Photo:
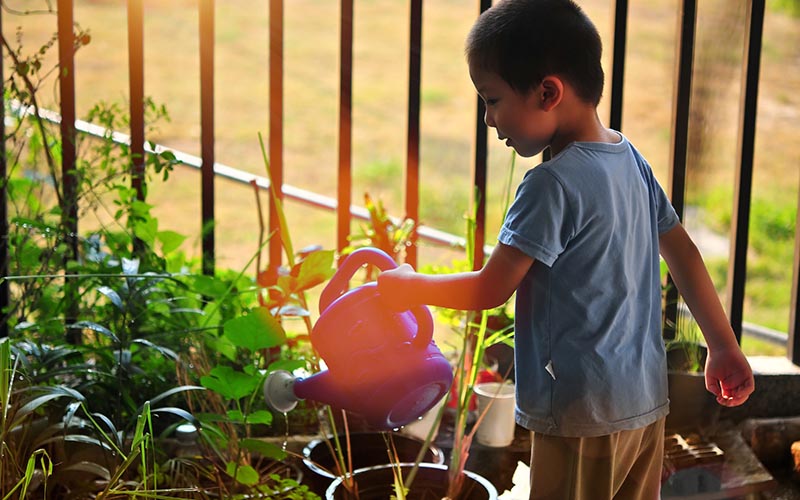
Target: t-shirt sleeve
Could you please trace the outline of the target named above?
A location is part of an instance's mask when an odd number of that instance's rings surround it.
[[[536,168],[527,173],[517,191],[514,201],[509,209],[498,237],[500,243],[514,247],[548,266],[552,266],[558,256],[563,252],[574,232],[574,225],[570,211],[568,198],[561,183],[549,172],[542,168]]]
[[[679,219],[675,210],[665,192],[656,179],[648,165],[646,170],[651,193],[655,201],[657,226],[659,234],[663,234],[671,229],[679,223]]]

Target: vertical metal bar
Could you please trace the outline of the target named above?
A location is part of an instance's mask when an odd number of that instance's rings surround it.
[[[5,99],[4,94],[0,96],[0,176],[3,176],[0,180],[0,276],[8,276],[9,266],[9,232],[7,188],[8,183],[6,154],[5,119]],[[4,279],[0,282],[0,311],[5,311],[10,302],[10,290],[8,280]],[[8,337],[8,323],[4,314],[0,314],[0,338]],[[0,82],[4,82],[4,65],[0,63]],[[2,44],[0,46],[0,61],[4,60]],[[2,26],[3,16],[3,9],[0,9],[0,27]]]
[[[131,142],[130,146],[131,162],[131,186],[136,192],[137,199],[143,201],[145,197],[145,182],[144,167],[145,163],[144,148],[144,67],[143,44],[143,9],[142,0],[128,0],[127,7],[129,85],[130,103],[130,122]],[[144,251],[143,241],[135,237],[133,244],[135,254]]]
[[[199,12],[200,81],[201,119],[201,147],[202,165],[201,169],[202,227],[202,269],[204,274],[213,275],[215,266],[215,219],[214,212],[215,204],[214,181],[215,150],[214,107],[214,0],[201,0]]]
[[[478,95],[476,111],[475,145],[473,161],[473,199],[471,203],[475,203],[475,228],[473,254],[473,269],[477,270],[483,267],[486,223],[486,209],[488,146],[487,126],[485,122],[485,106],[482,99]],[[491,7],[491,0],[479,0],[479,12],[483,13]]]
[[[798,193],[798,208],[796,218],[796,226],[793,272],[793,277],[790,307],[790,319],[788,331],[787,352],[787,356],[795,365],[800,365],[800,190]]]
[[[283,0],[270,0],[270,29],[269,53],[270,85],[269,136],[269,145],[270,175],[273,185],[271,192],[275,194],[278,200],[283,200],[282,188],[283,184],[283,27]],[[281,263],[282,238],[280,232],[279,217],[277,207],[274,200],[270,203],[269,222],[269,230],[272,236],[269,242],[269,266],[272,271],[277,270]]]
[[[611,129],[621,131],[622,127],[623,93],[627,34],[628,0],[616,0],[615,5],[614,32],[613,37],[613,56],[611,86],[610,117],[609,125]]]
[[[743,62],[745,73],[743,83],[738,146],[740,158],[740,162],[735,181],[734,206],[731,231],[731,247],[728,274],[728,308],[731,324],[738,340],[741,341],[747,263],[747,256],[755,138],[761,52],[765,4],[765,0],[748,0],[749,7],[747,16],[745,40],[747,44]]]
[[[422,21],[422,0],[410,0],[410,35],[409,58],[408,105],[407,156],[405,191],[406,217],[419,221],[419,158],[421,59]],[[416,245],[417,235],[415,230],[410,236],[410,244],[406,249],[406,262],[416,267],[417,263],[417,250]]]
[[[337,175],[337,248],[340,253],[348,245],[348,237],[350,233],[350,209],[352,198],[352,82],[353,24],[353,0],[341,0],[340,39],[339,142],[339,157]]]
[[[672,145],[669,175],[669,188],[671,201],[681,221],[684,211],[689,127],[692,79],[696,25],[697,9],[696,0],[683,0],[681,10],[678,17],[679,27],[676,68],[676,83],[675,87],[672,132]],[[665,320],[669,323],[676,324],[678,304],[678,292],[670,276],[666,279],[668,287],[665,304]],[[666,336],[670,336],[670,332],[665,332]]]
[[[61,221],[68,250],[65,258],[67,261],[78,259],[78,202],[76,166],[76,133],[75,129],[76,109],[75,102],[73,8],[73,0],[58,0],[58,17],[57,21],[59,49],[59,88],[61,100],[60,106],[61,120],[60,124],[62,167],[62,212]],[[76,321],[78,312],[78,295],[77,284],[73,279],[67,278],[64,285],[64,294],[66,305],[65,324],[70,325]],[[81,340],[81,331],[66,327],[66,337],[68,342],[78,344]],[[65,270],[68,262],[64,262]]]

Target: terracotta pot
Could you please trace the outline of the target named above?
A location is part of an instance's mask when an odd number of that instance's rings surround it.
[[[358,490],[358,497],[354,496],[343,487],[341,478],[334,479],[324,496],[329,500],[384,500],[395,495],[393,487],[393,474],[392,465],[387,464],[356,470],[354,476]],[[445,498],[448,484],[448,471],[446,466],[442,464],[421,463],[416,477],[406,498],[410,500],[435,499]],[[465,479],[461,492],[455,500],[496,500],[498,496],[497,490],[486,478],[469,471],[464,471]],[[411,471],[413,463],[400,464],[404,478]]]

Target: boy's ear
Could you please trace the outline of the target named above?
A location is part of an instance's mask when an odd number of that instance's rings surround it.
[[[564,95],[564,84],[562,80],[556,76],[546,76],[542,81],[540,85],[540,95],[542,110],[545,111],[549,111],[556,107],[561,101]]]

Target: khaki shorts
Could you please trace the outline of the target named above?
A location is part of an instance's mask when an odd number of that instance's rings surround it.
[[[610,435],[587,438],[568,438],[532,433],[531,478],[531,488],[530,499],[543,500],[653,500],[659,499],[664,446],[664,431],[665,417],[652,424],[636,430],[622,431]]]

